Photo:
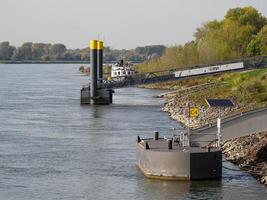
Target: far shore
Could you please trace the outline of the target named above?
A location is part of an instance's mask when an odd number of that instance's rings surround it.
[[[27,61],[0,61],[0,64],[90,64],[90,62],[88,61],[47,61],[29,60]]]

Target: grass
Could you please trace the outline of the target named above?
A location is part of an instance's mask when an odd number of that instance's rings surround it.
[[[229,98],[233,100],[235,104],[241,108],[247,108],[252,109],[263,106],[267,106],[267,68],[263,68],[241,72],[229,72],[218,75],[213,75],[191,78],[193,79],[187,79],[154,84],[146,86],[149,88],[164,89],[179,89],[189,87],[206,83],[214,83],[213,86],[207,89],[194,92],[190,95],[190,99],[194,101],[197,104],[205,107],[207,106],[205,100],[207,98]]]
[[[249,107],[254,108],[264,106],[267,104],[267,69],[257,69],[253,70],[244,72],[232,73],[223,74],[213,80],[215,84],[215,87],[212,87],[207,90],[201,91],[194,93],[191,97],[194,101],[204,105],[203,99],[208,98],[206,97],[213,98],[229,98],[233,100],[238,106],[243,107]],[[198,98],[201,96],[203,98]]]

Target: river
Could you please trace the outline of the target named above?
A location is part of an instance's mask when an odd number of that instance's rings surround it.
[[[69,199],[77,200],[92,199],[151,199],[156,200],[169,199],[221,199],[226,200],[231,199],[238,200],[267,199],[267,189],[248,174],[241,172],[223,169],[223,177],[221,181],[182,181],[178,182],[153,180],[145,178],[136,168],[134,164],[135,158],[135,141],[138,134],[142,137],[153,136],[153,131],[158,130],[161,135],[171,136],[171,128],[180,126],[175,122],[170,120],[166,113],[160,111],[165,99],[152,98],[162,91],[134,88],[116,89],[114,97],[114,104],[107,106],[80,106],[80,87],[87,82],[88,77],[81,76],[78,71],[79,65],[71,64],[33,64],[7,65],[1,64],[0,69],[0,199],[7,200],[31,200],[36,199],[40,200]],[[238,169],[230,163],[224,162],[224,166]]]

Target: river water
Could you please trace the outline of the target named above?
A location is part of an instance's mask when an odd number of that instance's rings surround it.
[[[161,135],[171,136],[171,127],[180,127],[177,123],[171,121],[166,113],[161,112],[160,107],[165,103],[163,99],[153,98],[159,91],[134,88],[127,88],[116,90],[114,97],[114,104],[109,106],[80,106],[79,96],[81,86],[86,83],[88,78],[77,73],[79,65],[56,64],[44,65],[26,65],[0,65],[0,199],[7,200],[37,200],[70,199],[78,200],[91,199],[151,199],[156,200],[169,199],[233,199],[237,200],[260,199],[267,199],[267,189],[248,174],[229,170],[223,170],[223,179],[219,181],[183,181],[179,182],[151,180],[144,177],[136,168],[134,164],[135,158],[135,140],[137,135],[143,137],[152,136],[154,130],[160,131]],[[232,164],[225,162],[225,166],[237,169]]]

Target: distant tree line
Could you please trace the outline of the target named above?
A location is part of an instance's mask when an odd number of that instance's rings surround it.
[[[78,49],[67,49],[64,44],[56,44],[36,43],[28,42],[17,48],[15,46],[11,46],[9,42],[2,42],[0,45],[0,60],[11,61],[90,61],[90,48]],[[160,45],[151,45],[153,46],[137,47],[136,49],[128,50],[120,50],[112,49],[109,47],[105,47],[104,54],[104,61],[107,62],[117,61],[122,57],[129,61],[137,62],[141,62],[162,56],[166,46]]]
[[[254,8],[252,7],[246,7],[242,8],[235,8],[228,10],[223,20],[219,21],[215,20],[206,23],[197,29],[194,35],[195,39],[182,45],[169,47],[165,51],[164,56],[150,60],[138,66],[137,69],[141,72],[154,71],[175,68],[184,68],[200,64],[205,64],[253,56],[263,55],[267,55],[267,19]]]

